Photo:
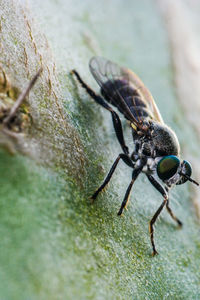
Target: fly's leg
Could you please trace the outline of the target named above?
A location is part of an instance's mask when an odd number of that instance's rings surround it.
[[[113,124],[114,126],[115,132],[119,142],[124,153],[128,155],[129,154],[129,150],[125,143],[122,127],[120,119],[117,113],[106,103],[102,97],[98,95],[82,80],[80,76],[76,70],[72,70],[71,73],[75,75],[78,81],[79,81],[83,88],[85,88],[87,92],[94,100],[96,102],[100,105],[106,109],[111,112]]]
[[[133,168],[134,166],[131,159],[125,154],[121,153],[123,154],[119,154],[119,155],[113,164],[110,170],[103,183],[96,191],[92,196],[93,197],[91,197],[93,201],[97,198],[98,194],[104,189],[109,182],[118,164],[121,158],[128,166],[129,166]]]
[[[124,138],[122,127],[121,121],[118,115],[115,111],[114,112],[110,106],[110,110],[112,117],[113,124],[115,131],[117,137],[122,149],[124,152],[124,153],[128,155],[129,154],[129,150],[125,143]]]
[[[173,219],[177,222],[179,226],[182,226],[182,222],[174,215],[170,207],[169,208],[168,192],[168,188],[164,189],[160,184],[160,183],[156,181],[156,180],[153,176],[149,175],[150,176],[147,176],[150,181],[155,188],[161,193],[164,198],[164,200],[162,204],[159,208],[158,210],[152,219],[150,223],[149,228],[151,239],[151,241],[153,249],[153,255],[157,254],[157,252],[155,248],[153,232],[154,232],[153,228],[153,224],[154,224],[158,216],[162,210],[165,204],[168,212]]]
[[[100,192],[104,189],[109,182],[117,166],[120,159],[120,157],[119,155],[113,164],[110,170],[103,183],[95,192],[92,196],[91,199],[94,201],[97,197]]]
[[[152,255],[154,256],[158,253],[155,247],[154,238],[154,226],[153,226],[157,219],[157,218],[161,212],[163,208],[166,204],[167,200],[167,196],[165,197],[161,205],[156,212],[151,220],[149,224],[149,230],[153,251]]]
[[[153,251],[152,255],[154,256],[154,255],[158,254],[158,253],[155,247],[154,238],[154,226],[153,226],[156,221],[157,218],[161,212],[164,206],[167,204],[168,200],[168,194],[167,192],[162,185],[158,182],[156,180],[153,176],[149,175],[147,176],[149,180],[156,189],[161,193],[164,198],[164,199],[161,205],[156,212],[151,220],[149,224],[149,230]]]
[[[166,204],[166,208],[168,212],[172,218],[172,219],[176,221],[179,227],[182,227],[183,224],[182,223],[174,214],[172,210],[169,206],[169,199]],[[168,187],[166,187],[165,188],[168,192]]]
[[[153,176],[149,175],[148,178],[155,188],[164,196],[166,195],[168,191],[168,187],[165,187],[165,189],[157,182]],[[169,200],[167,200],[166,204],[166,208],[168,212],[172,218],[174,220],[175,220],[180,227],[182,226],[182,222],[175,216],[172,210],[169,206]]]
[[[169,206],[169,199],[166,204],[166,208],[171,217],[175,220],[180,227],[182,227],[183,224],[182,223],[174,214]]]
[[[123,209],[127,206],[130,196],[131,189],[135,181],[140,173],[142,169],[143,168],[137,168],[139,169],[135,169],[132,174],[132,179],[127,189],[122,203],[120,208],[118,212],[118,215],[121,215],[123,213]]]

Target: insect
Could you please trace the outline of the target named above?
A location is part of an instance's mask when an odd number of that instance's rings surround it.
[[[23,135],[21,133],[24,126],[27,122],[28,118],[26,111],[23,112],[23,109],[19,110],[22,104],[26,97],[38,78],[42,70],[42,68],[37,72],[27,86],[20,95],[16,87],[11,86],[10,82],[4,70],[0,66],[0,146],[5,149],[13,155],[19,149],[23,152],[23,148],[22,144],[24,144],[22,140]],[[15,94],[19,94],[17,98]]]
[[[176,221],[179,226],[182,226],[182,222],[175,216],[169,205],[169,191],[172,186],[182,184],[189,181],[197,185],[199,185],[195,180],[191,179],[192,169],[190,163],[185,160],[180,161],[180,146],[176,135],[173,130],[165,124],[151,94],[137,75],[128,69],[120,66],[102,57],[93,57],[89,63],[90,71],[100,87],[100,91],[101,95],[96,94],[81,78],[76,70],[72,71],[82,86],[95,101],[111,113],[114,127],[117,138],[122,149],[122,153],[118,155],[103,183],[95,192],[91,197],[94,201],[100,192],[104,189],[109,182],[120,160],[133,169],[132,178],[126,192],[120,208],[117,215],[121,215],[128,202],[131,190],[134,183],[138,176],[141,172],[145,173],[150,182],[161,194],[163,198],[162,203],[155,213],[149,223],[149,232],[154,255],[158,254],[155,246],[154,237],[154,225],[164,206],[172,218]],[[131,154],[125,142],[120,118],[113,108],[114,106],[120,111],[128,121],[131,127],[134,144],[134,149]]]

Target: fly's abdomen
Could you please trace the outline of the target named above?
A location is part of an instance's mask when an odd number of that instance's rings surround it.
[[[139,121],[144,120],[148,118],[152,118],[151,112],[148,109],[146,104],[141,98],[137,90],[131,86],[131,85],[128,81],[124,80],[110,80],[103,84],[101,88],[101,93],[105,100],[116,107],[125,117],[125,118],[129,119],[127,115],[126,117],[126,112],[124,109],[123,102],[125,102],[132,114],[138,122]]]

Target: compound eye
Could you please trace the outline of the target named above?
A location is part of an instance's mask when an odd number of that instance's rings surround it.
[[[159,162],[157,166],[157,173],[160,179],[163,180],[167,180],[174,176],[175,175],[180,164],[180,160],[176,156],[172,155],[170,155],[162,158]]]
[[[192,172],[192,168],[190,163],[188,161],[184,160],[183,163],[183,164],[185,167],[184,174],[185,174],[190,177],[191,177]]]
[[[182,173],[188,176],[189,177],[191,177],[192,172],[192,168],[189,162],[185,160],[182,162],[182,166],[181,169]],[[181,180],[176,184],[181,184],[185,183],[188,179],[186,177],[182,176]]]

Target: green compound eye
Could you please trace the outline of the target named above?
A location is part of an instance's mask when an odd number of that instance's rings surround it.
[[[178,168],[180,164],[180,160],[176,156],[172,155],[168,155],[170,156],[166,156],[160,160],[157,166],[157,173],[160,179],[165,180],[167,180],[172,177],[176,173]]]

